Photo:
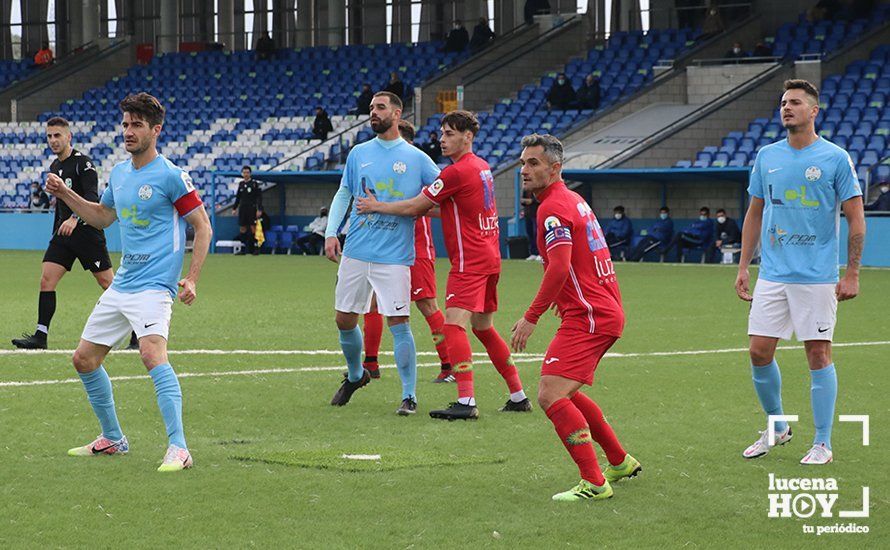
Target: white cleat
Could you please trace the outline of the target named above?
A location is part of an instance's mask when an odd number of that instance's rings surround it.
[[[768,431],[764,431],[758,432],[762,435],[754,443],[744,450],[742,454],[745,459],[752,459],[762,457],[769,453],[774,446],[779,445],[783,445],[789,442],[792,438],[792,434],[790,426],[782,433],[777,433],[775,443],[771,445],[768,439]]]
[[[193,461],[189,451],[174,445],[170,445],[166,453],[162,463],[158,470],[160,472],[172,472],[182,470],[193,467]]]
[[[833,454],[831,450],[826,447],[824,443],[813,445],[813,446],[802,459],[800,462],[803,465],[824,465],[833,461]]]

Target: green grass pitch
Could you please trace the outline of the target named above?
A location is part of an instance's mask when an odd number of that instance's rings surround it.
[[[802,349],[782,349],[777,357],[783,370],[785,413],[800,415],[793,442],[754,462],[745,462],[739,455],[764,426],[750,378],[745,333],[748,307],[733,294],[734,266],[617,264],[628,320],[625,335],[601,364],[590,395],[601,405],[623,443],[644,465],[641,476],[615,484],[615,498],[601,503],[551,503],[550,496],[577,483],[577,472],[542,411],[519,415],[496,412],[507,398],[505,385],[485,357],[477,355],[476,378],[481,420],[469,423],[433,421],[426,412],[455,398],[454,385],[432,385],[437,363],[426,325],[414,310],[412,324],[419,351],[419,414],[408,418],[395,415],[401,391],[396,371],[390,368],[342,409],[328,405],[343,370],[332,312],[335,266],[322,258],[212,256],[206,265],[194,307],[174,306],[170,360],[182,377],[186,434],[197,466],[174,476],[155,472],[167,444],[152,385],[135,353],[113,352],[105,365],[113,378],[119,417],[132,445],[129,456],[82,459],[66,457],[66,449],[88,442],[100,431],[66,352],[76,345],[85,320],[100,293],[92,277],[78,269],[62,280],[49,342],[55,353],[14,353],[8,340],[34,328],[41,252],[0,252],[0,277],[4,282],[0,364],[0,547],[126,547],[473,548],[714,548],[890,547],[890,456],[889,452],[890,270],[863,270],[859,298],[841,305],[835,343],[871,343],[834,348],[840,386],[837,414],[870,414],[870,446],[862,447],[860,424],[834,423],[835,463],[813,470],[798,464],[813,435],[807,368]],[[840,487],[833,518],[768,518],[768,473],[781,477],[834,477]],[[538,263],[506,260],[501,278],[497,327],[504,336],[529,303],[541,278]],[[540,358],[556,326],[556,319],[546,316],[531,339],[528,354],[515,357],[529,396],[536,393]],[[804,526],[853,522],[870,528],[869,534],[803,534]],[[870,486],[870,518],[838,519],[838,510],[861,509],[861,486]],[[381,454],[380,460],[351,461],[342,454]],[[441,289],[448,264],[438,261]],[[391,337],[385,331],[382,350],[391,351]]]

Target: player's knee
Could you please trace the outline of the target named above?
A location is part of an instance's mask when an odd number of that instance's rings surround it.
[[[351,330],[356,327],[358,322],[357,315],[337,312],[335,319],[336,324],[339,330]]]
[[[88,373],[93,371],[99,367],[99,360],[78,349],[76,349],[72,357],[72,363],[76,371],[80,373]]]
[[[58,279],[48,274],[45,273],[41,275],[40,284],[40,291],[44,292],[47,291],[54,291],[58,282]]]
[[[773,350],[767,347],[752,345],[749,350],[749,352],[752,364],[759,366],[766,365],[772,362],[773,358]]]
[[[812,370],[817,370],[828,366],[831,362],[830,348],[823,346],[818,346],[820,347],[807,348],[806,353],[809,365]]]

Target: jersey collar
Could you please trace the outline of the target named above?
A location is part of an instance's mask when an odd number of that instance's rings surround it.
[[[566,187],[565,183],[561,180],[560,180],[549,185],[541,191],[535,194],[539,201],[539,202],[543,202],[544,199],[554,192],[555,189],[560,188],[565,189]]]

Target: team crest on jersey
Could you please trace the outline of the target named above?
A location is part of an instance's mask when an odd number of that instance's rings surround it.
[[[444,187],[444,182],[440,179],[436,179],[429,187],[430,194],[434,197],[438,195]]]
[[[405,162],[400,161],[396,161],[393,165],[392,168],[394,172],[401,175],[401,174],[405,174],[407,170],[407,166]]]
[[[149,200],[153,194],[153,190],[151,186],[146,184],[139,188],[138,193],[139,198],[143,200]]]
[[[72,187],[72,182],[71,178],[65,178],[64,182],[67,187],[70,188]]]
[[[184,171],[180,173],[180,177],[184,184],[188,192],[194,191],[194,187],[192,179],[187,172]]]
[[[822,177],[822,172],[820,168],[816,166],[812,166],[807,168],[805,172],[805,176],[807,180],[813,182],[818,180]]]

